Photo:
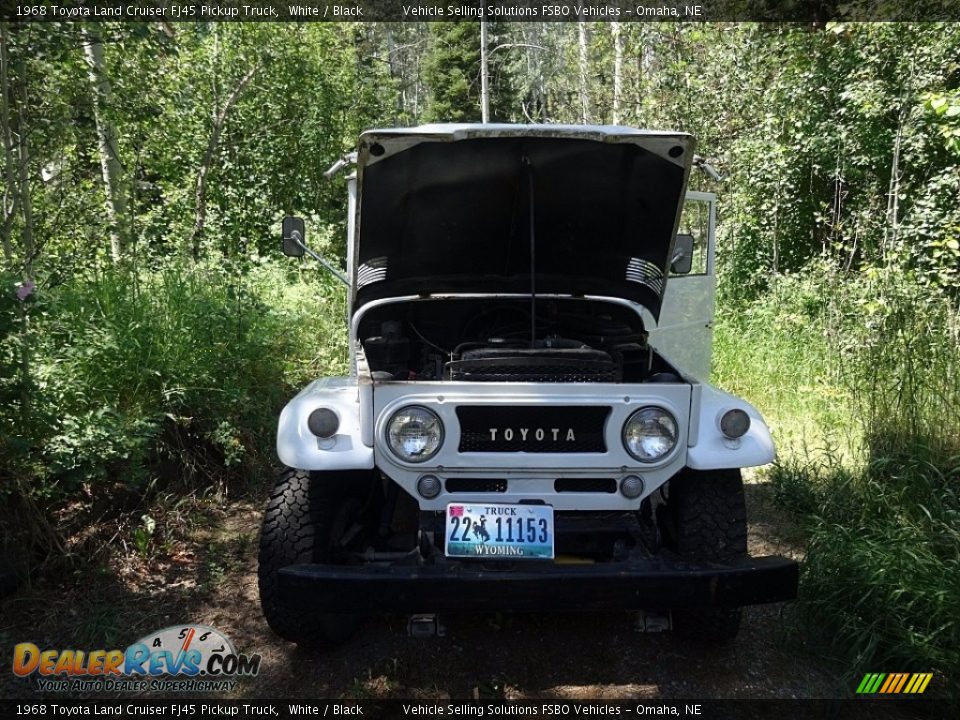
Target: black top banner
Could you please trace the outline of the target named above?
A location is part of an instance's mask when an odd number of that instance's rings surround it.
[[[960,21],[960,0],[556,0],[347,0],[340,2],[309,0],[208,0],[204,3],[180,0],[0,0],[0,20],[28,22],[218,22],[241,21],[306,22],[418,22],[486,20],[520,22],[702,22],[725,21],[804,22],[808,23],[882,21]]]

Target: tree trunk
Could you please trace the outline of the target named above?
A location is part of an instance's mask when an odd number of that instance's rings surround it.
[[[399,126],[402,122],[405,106],[405,97],[406,89],[404,84],[405,80],[402,75],[398,70],[398,64],[396,56],[397,51],[393,31],[389,23],[383,23],[384,29],[387,53],[386,56],[389,75],[394,84],[397,89],[395,101],[395,106],[394,125]]]
[[[638,29],[640,36],[640,48],[637,58],[637,79],[632,83],[635,92],[634,99],[635,119],[640,127],[647,127],[650,123],[644,102],[649,79],[654,77],[655,56],[653,49],[655,41],[651,39],[650,32],[644,23]]]
[[[588,73],[588,51],[586,29],[586,25],[585,21],[581,20],[577,22],[578,32],[579,60],[579,89],[581,109],[581,122],[586,125],[589,121],[589,91],[587,83]]]
[[[619,125],[622,120],[623,78],[623,67],[624,45],[623,35],[621,23],[615,21],[611,23],[611,31],[613,40],[614,50],[613,85],[613,98],[612,121],[614,125]]]
[[[32,282],[33,268],[36,252],[29,178],[29,158],[28,135],[24,113],[29,104],[25,64],[20,64],[21,94],[17,108],[18,153],[17,157],[20,204],[22,217],[23,277],[25,282]],[[20,327],[20,355],[19,362],[21,405],[20,409],[22,419],[25,425],[31,413],[30,393],[31,363],[30,322],[26,299],[22,299],[19,305]]]
[[[190,254],[195,261],[199,259],[200,253],[200,243],[205,225],[206,213],[206,200],[207,180],[214,156],[224,127],[229,114],[245,88],[259,70],[260,66],[255,64],[239,81],[214,119],[211,135],[198,172],[195,188],[195,221],[193,229],[186,245]]]
[[[481,70],[481,117],[483,123],[489,123],[489,66],[488,47],[487,24],[486,20],[480,19],[480,48]]]
[[[5,188],[3,200],[3,217],[0,229],[5,267],[10,268],[13,262],[13,254],[10,239],[13,222],[18,211],[20,195],[16,177],[17,166],[14,158],[12,130],[10,116],[9,62],[8,51],[9,40],[7,23],[0,23],[0,96],[0,133],[2,137],[4,152],[4,170]]]
[[[884,229],[884,243],[881,252],[881,256],[884,261],[888,260],[899,239],[899,196],[901,175],[900,171],[901,149],[906,112],[902,104],[901,107],[893,142],[889,183],[887,197],[887,222]]]
[[[21,234],[24,254],[24,274],[26,278],[32,278],[32,270],[36,252],[29,178],[29,159],[28,136],[26,129],[26,123],[23,113],[29,106],[25,66],[21,64],[21,96],[17,114],[18,138],[18,166],[20,203],[23,225]]]
[[[539,118],[539,122],[544,123],[548,122],[548,95],[546,85],[545,58],[546,52],[542,52],[537,55],[536,66],[536,88]],[[542,23],[538,23],[534,25],[536,34],[534,44],[540,46],[544,45],[542,36],[544,28]]]
[[[111,84],[106,71],[103,47],[98,31],[84,27],[82,31],[85,59],[89,70],[88,74],[94,101],[94,109],[97,131],[102,174],[106,197],[106,205],[110,231],[110,248],[111,256],[115,262],[121,258],[126,239],[126,198],[123,179],[123,167],[119,157],[116,131],[108,115],[111,91]]]

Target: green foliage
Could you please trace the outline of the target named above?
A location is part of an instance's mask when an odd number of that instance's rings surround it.
[[[424,77],[431,91],[424,120],[437,122],[478,122],[481,116],[480,101],[480,59],[479,22],[435,22],[430,24],[430,51],[424,62]]]
[[[768,68],[769,83],[757,100],[747,104],[757,114],[756,125],[740,137],[720,143],[727,149],[733,200],[728,212],[721,263],[728,280],[724,291],[738,297],[751,297],[765,288],[768,274],[796,270],[813,257],[828,252],[849,268],[890,261],[894,253],[947,277],[950,257],[932,254],[956,236],[956,207],[944,199],[956,189],[958,156],[948,151],[930,124],[949,125],[945,112],[934,119],[932,105],[954,81],[960,49],[960,34],[954,26],[867,24],[833,26],[828,33],[791,28],[783,32],[776,68]]]
[[[28,479],[23,490],[42,505],[56,505],[76,496],[152,491],[165,486],[187,490],[272,474],[275,425],[279,408],[308,376],[344,369],[343,291],[312,273],[301,277],[285,258],[284,262],[175,264],[153,271],[110,270],[58,288],[39,292],[31,307],[32,384],[29,416],[22,415],[18,402],[3,403],[0,422],[13,439],[0,462],[0,474]],[[142,527],[133,539],[138,548],[150,539]],[[15,392],[8,381],[0,389]]]
[[[892,458],[876,458],[854,472],[840,464],[791,460],[775,467],[772,477],[780,499],[804,519],[809,540],[801,580],[801,610],[857,669],[882,665],[904,665],[936,669],[951,677],[960,669],[960,631],[956,622],[960,608],[960,589],[955,581],[960,573],[960,497],[956,491],[960,470],[960,458],[953,458],[944,469],[909,455]]]
[[[427,87],[425,107],[419,119],[426,122],[479,122],[481,118],[481,46],[480,23],[475,21],[429,22],[426,32],[426,52],[422,55],[423,79]],[[490,118],[491,122],[524,122],[524,105],[531,94],[524,83],[529,83],[529,69],[524,62],[526,28],[514,23],[487,21],[488,85]]]
[[[856,669],[897,664],[937,669],[951,676],[960,670],[960,625],[960,586],[953,580],[960,576],[960,371],[960,315],[952,296],[896,266],[870,268],[860,274],[845,273],[819,261],[795,276],[777,278],[764,298],[729,309],[718,327],[717,382],[756,402],[771,423],[781,458],[770,474],[779,501],[800,518],[808,539],[801,583],[801,607],[805,615]]]
[[[813,263],[804,272],[778,278],[761,301],[723,305],[718,311],[713,365],[714,381],[729,391],[748,399],[759,407],[774,433],[780,453],[802,453],[814,449],[847,455],[859,442],[858,432],[847,423],[849,394],[840,382],[834,349],[825,330],[829,309],[829,297],[841,280],[823,264]]]
[[[132,538],[136,551],[143,557],[147,557],[151,547],[154,533],[156,529],[156,522],[154,518],[146,514],[141,517],[141,525],[134,529],[132,533]]]
[[[13,518],[23,518],[40,553],[67,552],[61,541],[106,501],[132,515],[130,542],[147,559],[166,543],[165,517],[143,511],[158,490],[177,495],[262,475],[272,463],[276,412],[294,390],[313,377],[346,371],[345,293],[308,264],[275,261],[278,218],[289,213],[307,217],[311,244],[343,260],[345,219],[342,183],[324,181],[323,172],[369,126],[480,119],[479,24],[461,23],[265,23],[99,24],[111,93],[100,114],[113,127],[127,191],[129,245],[116,265],[108,256],[108,223],[92,91],[79,23],[5,25],[11,158],[28,157],[24,182],[15,171],[6,198],[24,197],[3,227],[4,255],[0,275],[0,503],[0,539],[13,545]],[[859,662],[896,661],[958,673],[957,516],[960,298],[960,25],[878,23],[828,25],[622,23],[621,123],[688,131],[724,176],[719,184],[694,172],[691,188],[721,193],[716,377],[720,384],[756,403],[771,423],[782,457],[772,476],[781,502],[803,519],[810,541],[803,579],[804,608]],[[586,25],[587,72],[581,78],[577,23],[489,23],[491,111],[495,120],[558,122],[611,122],[615,43],[609,24]],[[16,292],[30,281],[38,288],[21,300]]]

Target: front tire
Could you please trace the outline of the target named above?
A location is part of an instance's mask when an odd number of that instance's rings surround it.
[[[666,534],[668,547],[685,559],[721,563],[736,560],[747,556],[747,530],[745,500],[740,469],[708,471],[685,471],[670,481],[666,515],[671,526]],[[741,608],[711,608],[706,610],[680,609],[673,611],[674,630],[679,636],[712,643],[728,642],[735,638],[740,628],[742,613]]]
[[[362,545],[366,539],[374,484],[368,473],[314,473],[288,468],[279,477],[269,499],[264,517],[260,542],[258,582],[262,611],[270,628],[281,637],[302,646],[314,647],[342,643],[356,632],[362,619],[358,615],[327,613],[288,608],[280,603],[278,570],[289,565],[308,563],[329,563],[343,561],[345,537],[350,546]]]

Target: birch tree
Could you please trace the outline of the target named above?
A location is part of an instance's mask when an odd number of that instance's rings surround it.
[[[215,111],[210,137],[197,174],[194,193],[195,201],[195,216],[194,225],[188,240],[187,245],[190,254],[194,260],[198,260],[200,256],[200,244],[206,220],[206,214],[207,180],[218,145],[225,125],[231,111],[240,97],[244,90],[260,69],[260,64],[252,66],[239,81],[223,105]]]
[[[613,94],[612,121],[614,125],[620,124],[622,120],[623,78],[624,43],[621,22],[613,21],[610,25],[614,48],[613,81]]]
[[[589,121],[589,98],[588,75],[588,48],[586,26],[586,22],[580,19],[577,24],[578,38],[578,59],[579,81],[579,93],[581,116],[581,122],[586,125]]]
[[[10,105],[9,37],[7,23],[0,23],[0,128],[4,151],[4,171],[5,187],[3,199],[3,216],[0,228],[4,260],[7,267],[12,266],[13,258],[10,236],[14,220],[19,208],[19,185],[15,175],[17,166],[14,157],[13,135],[11,126]]]
[[[488,43],[487,24],[486,20],[480,19],[480,51],[481,73],[481,117],[483,123],[488,123],[490,114],[489,107],[489,50]]]
[[[127,204],[123,167],[119,154],[116,130],[109,116],[109,110],[112,88],[106,68],[103,45],[98,31],[85,26],[81,31],[94,109],[98,140],[98,145],[109,226],[110,246],[110,255],[115,262],[120,260],[126,240]]]

